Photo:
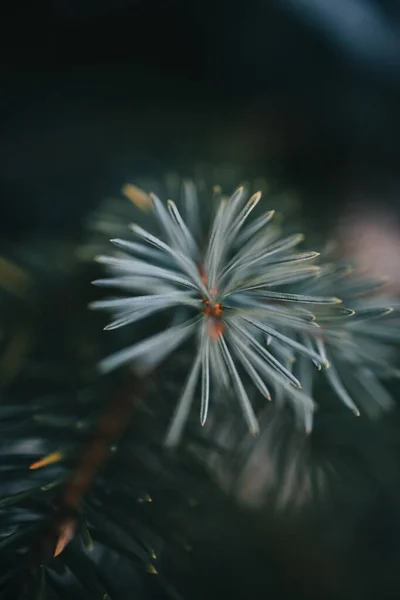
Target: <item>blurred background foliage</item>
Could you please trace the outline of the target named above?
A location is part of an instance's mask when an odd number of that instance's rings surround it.
[[[112,599],[137,598],[271,597],[276,598],[397,598],[399,594],[400,473],[399,422],[397,410],[378,425],[342,413],[316,426],[307,460],[330,461],[338,468],[323,503],[315,497],[300,510],[276,512],[275,490],[257,511],[237,502],[246,492],[227,493],[226,475],[238,465],[215,461],[212,476],[201,459],[208,450],[193,425],[179,457],[167,455],[159,447],[176,395],[173,386],[161,407],[154,381],[137,390],[135,381],[97,381],[92,367],[109,349],[100,318],[85,309],[94,294],[89,282],[97,276],[96,267],[78,260],[79,250],[86,241],[88,216],[105,198],[119,196],[123,183],[142,177],[160,178],[170,169],[191,176],[194,165],[226,163],[240,167],[241,178],[265,177],[273,187],[294,190],[300,202],[296,211],[311,245],[335,232],[340,246],[360,257],[381,256],[374,268],[392,275],[395,287],[400,281],[399,242],[400,12],[396,0],[253,0],[247,1],[119,0],[43,1],[8,4],[4,10],[1,44],[0,215],[1,390],[0,441],[0,598],[44,598],[44,569],[48,598],[105,598],[105,588]],[[104,463],[78,507],[67,506],[58,486],[22,498],[11,495],[63,478],[76,470],[87,443],[97,431],[99,415],[119,397],[122,384],[141,398],[126,436],[113,431],[111,467]],[[283,449],[282,466],[290,462],[294,446],[290,429],[285,423],[277,428],[276,446]],[[61,523],[78,533],[65,552],[52,559]],[[43,456],[61,450],[64,459],[45,469],[29,472],[28,466]],[[90,546],[88,527],[95,543],[93,553],[85,554],[82,548]],[[20,530],[21,538],[7,537]]]

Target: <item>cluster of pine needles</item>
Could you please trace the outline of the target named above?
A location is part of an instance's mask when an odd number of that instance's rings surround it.
[[[358,273],[355,267],[329,256],[324,264],[318,252],[296,249],[303,237],[292,232],[299,216],[283,196],[233,187],[232,180],[217,186],[170,177],[165,183],[143,182],[123,187],[123,198],[104,202],[84,226],[80,239],[36,238],[3,246],[0,258],[0,379],[1,389],[0,412],[0,599],[106,598],[200,598],[211,594],[212,584],[201,576],[191,585],[193,569],[201,574],[205,559],[218,561],[217,555],[209,552],[210,536],[219,539],[225,523],[237,523],[239,504],[280,520],[300,513],[305,520],[365,501],[378,485],[396,485],[399,470],[396,386],[400,324],[396,299],[388,298],[382,281],[372,281]],[[103,314],[87,310],[89,306],[112,311],[112,331],[104,332]],[[89,284],[93,280],[101,287],[119,290],[111,300]],[[272,209],[289,211],[285,222]],[[110,237],[118,251],[110,254]]]

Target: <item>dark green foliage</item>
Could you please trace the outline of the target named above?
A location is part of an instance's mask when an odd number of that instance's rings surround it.
[[[310,437],[296,429],[291,408],[277,402],[263,413],[263,405],[255,397],[255,405],[261,416],[261,438],[251,439],[243,425],[239,409],[222,397],[205,428],[199,428],[197,414],[191,415],[181,446],[173,452],[165,449],[162,444],[190,359],[190,346],[141,381],[128,369],[119,375],[103,378],[95,370],[99,360],[135,334],[132,330],[116,339],[102,332],[102,319],[87,310],[87,303],[98,297],[89,282],[100,275],[97,267],[80,260],[83,244],[71,240],[27,241],[23,251],[4,253],[6,260],[19,266],[25,276],[3,287],[1,298],[2,341],[0,363],[3,374],[0,392],[0,600],[63,600],[199,599],[226,596],[232,598],[275,597],[363,599],[370,597],[362,586],[362,549],[356,539],[360,536],[377,497],[398,496],[399,478],[398,416],[396,408],[381,421],[370,422],[364,415],[357,419],[336,402],[332,391],[318,376],[316,394],[320,406]],[[40,469],[28,469],[32,464],[59,451],[62,459]],[[21,333],[29,333],[29,343],[12,345]],[[53,558],[63,532],[67,534],[58,556]],[[77,491],[77,476],[84,473],[85,485]],[[386,560],[390,566],[397,551],[396,545]],[[0,287],[6,274],[0,270]],[[345,591],[339,581],[348,582]],[[390,391],[395,401],[395,385]]]

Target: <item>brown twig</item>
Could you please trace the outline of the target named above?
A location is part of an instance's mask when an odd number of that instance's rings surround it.
[[[58,556],[73,537],[76,529],[76,517],[71,517],[71,513],[78,511],[86,494],[89,490],[98,471],[110,455],[110,449],[111,443],[120,438],[129,423],[132,412],[139,401],[138,392],[132,393],[132,382],[130,377],[128,382],[121,385],[100,420],[96,433],[86,448],[77,466],[63,491],[60,501],[61,510],[69,515],[57,518],[56,528],[58,536],[54,556]]]

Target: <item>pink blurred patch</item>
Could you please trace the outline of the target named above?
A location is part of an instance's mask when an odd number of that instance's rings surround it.
[[[361,271],[370,276],[378,278],[387,277],[388,281],[386,289],[395,292],[400,292],[400,228],[397,216],[387,209],[380,210],[376,208],[356,207],[349,210],[339,225],[336,237],[338,241],[337,250],[341,258],[355,260]]]

